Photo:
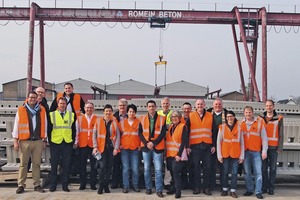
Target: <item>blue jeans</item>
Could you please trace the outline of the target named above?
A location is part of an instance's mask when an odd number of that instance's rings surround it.
[[[149,150],[148,152],[142,152],[144,163],[144,173],[145,183],[146,189],[152,189],[152,185],[151,168],[152,160],[154,161],[155,181],[156,192],[162,192],[163,190],[163,169],[162,171],[163,165],[163,153],[157,153],[153,150]]]
[[[223,158],[222,170],[221,179],[222,187],[224,191],[227,191],[229,187],[228,180],[228,174],[230,173],[229,171],[231,168],[231,187],[230,185],[231,192],[235,192],[236,187],[237,183],[238,164],[238,158],[233,158],[229,157],[227,158]]]
[[[246,150],[245,153],[244,167],[245,173],[245,178],[246,188],[248,192],[253,192],[254,190],[254,184],[253,180],[252,169],[255,177],[255,194],[262,193],[262,163],[261,152],[258,152]]]
[[[267,158],[262,162],[263,166],[262,171],[263,169],[263,191],[268,191],[266,190],[273,191],[274,191],[275,187],[276,172],[277,168],[277,161],[278,153],[276,149],[268,149],[267,154]],[[269,172],[268,170],[269,167]]]
[[[123,183],[123,187],[124,189],[128,189],[130,188],[129,181],[129,171],[131,168],[132,174],[132,181],[133,187],[137,189],[138,188],[139,170],[139,153],[138,149],[134,150],[126,149],[122,149],[121,151],[122,169]]]

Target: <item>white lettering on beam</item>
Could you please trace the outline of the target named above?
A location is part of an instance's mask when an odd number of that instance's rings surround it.
[[[134,18],[141,17],[151,17],[155,16],[155,11],[129,11],[128,13],[128,17],[136,17]]]
[[[181,12],[169,11],[160,11],[159,13],[159,17],[162,18],[180,18],[182,17],[182,13]]]
[[[147,17],[156,17],[154,16],[161,18],[182,18],[182,12],[176,11],[159,11],[157,15],[156,11],[145,11],[135,10],[133,11],[128,11],[128,17],[134,18]]]

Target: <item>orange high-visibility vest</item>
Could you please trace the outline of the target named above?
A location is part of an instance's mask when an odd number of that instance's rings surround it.
[[[233,128],[231,132],[230,128],[225,124],[226,123],[219,125],[219,129],[223,136],[221,144],[221,149],[222,157],[224,158],[228,158],[229,156],[232,158],[239,158],[241,153],[241,146],[240,148],[241,142],[240,144],[241,138],[241,127],[240,122],[236,122],[235,126]]]
[[[169,128],[166,137],[166,149],[167,149],[166,153],[166,157],[175,157],[178,155],[179,149],[181,145],[182,141],[182,133],[183,129],[185,126],[185,124],[180,122],[175,129],[171,137],[171,130],[173,126],[173,123]]]
[[[27,110],[25,106],[20,106],[18,109],[19,124],[18,125],[18,139],[21,140],[26,140],[30,138],[29,122],[28,119]],[[41,139],[44,139],[45,137],[45,120],[46,112],[44,108],[45,107],[40,106],[40,128],[41,133],[40,134]],[[36,124],[36,126],[39,126],[39,124]]]
[[[139,121],[140,120],[136,118],[131,125],[128,123],[128,119],[125,119],[120,122],[120,128],[122,133],[121,140],[121,148],[123,149],[127,149],[134,150],[139,148],[141,143],[140,139],[138,135]]]
[[[264,122],[261,118],[257,118],[252,124],[248,132],[247,126],[245,121],[242,121],[241,125],[241,129],[243,133],[244,138],[245,150],[256,151],[261,151],[262,142],[261,135],[261,131],[264,126]]]
[[[149,118],[147,113],[145,116],[141,116],[140,119],[141,124],[143,129],[143,133],[142,133],[146,140],[147,141],[149,141],[150,132],[149,128],[150,128]],[[151,141],[154,141],[160,134],[163,126],[165,122],[165,116],[158,115],[156,121],[154,128],[154,138],[151,138]],[[155,148],[158,150],[163,150],[165,146],[165,143],[163,139]],[[141,141],[141,147],[144,147],[144,145]]]
[[[190,145],[197,144],[199,144],[203,142],[208,144],[212,144],[212,130],[213,120],[213,116],[211,113],[207,112],[205,114],[203,118],[201,119],[198,113],[196,111],[191,113],[189,118],[190,120]]]
[[[79,143],[79,147],[83,148],[84,147],[88,146],[92,148],[93,148],[93,129],[97,119],[96,115],[93,115],[90,121],[90,125],[87,120],[85,114],[81,114],[77,119],[78,124],[79,128],[79,138],[78,136]]]
[[[278,124],[279,122],[283,117],[279,115],[277,120],[271,120],[266,123],[266,130],[268,138],[268,146],[276,146],[274,147],[278,146],[279,136],[279,129]]]
[[[81,108],[80,105],[81,99],[80,95],[75,93],[73,99],[72,106],[73,104],[74,111],[73,111],[76,115],[77,117],[80,116],[81,112]],[[59,98],[63,97],[63,94],[65,93],[58,93],[56,98],[57,102]]]
[[[104,152],[105,143],[106,137],[106,128],[105,121],[103,117],[98,117],[100,118],[97,118],[95,127],[94,128],[97,132],[97,141],[98,151],[102,153]],[[116,134],[116,130],[118,126],[117,121],[115,118],[112,118],[112,121],[110,127],[110,138],[112,141],[113,146],[115,146],[116,139],[117,135]]]

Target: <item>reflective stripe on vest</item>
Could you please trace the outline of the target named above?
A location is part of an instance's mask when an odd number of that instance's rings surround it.
[[[81,99],[80,95],[75,93],[73,97],[73,101],[72,103],[74,111],[73,112],[77,115],[75,116],[79,117],[81,113],[81,109],[80,105]],[[57,101],[58,101],[58,100],[61,96],[62,98],[64,93],[58,93],[57,95],[57,99],[56,97]]]
[[[170,127],[167,133],[166,138],[166,149],[167,149],[166,153],[166,157],[176,157],[178,154],[182,141],[182,135],[183,129],[185,126],[185,124],[183,123],[179,123],[176,127],[172,135],[171,136],[171,132],[173,125],[173,123]]]
[[[240,143],[241,137],[241,126],[239,122],[236,122],[236,123],[232,130],[231,130],[224,124],[221,125],[222,129],[221,135],[222,133],[222,137],[223,135],[221,149],[222,155],[224,158],[228,158],[229,156],[232,158],[239,158],[239,157],[241,153]],[[236,133],[237,135],[237,137],[234,137],[235,136]],[[224,131],[227,130],[227,132]],[[231,136],[231,139],[228,138],[230,138]],[[237,126],[237,130],[236,129]],[[237,131],[237,133],[235,132]]]
[[[56,144],[60,144],[64,139],[66,143],[70,143],[73,141],[72,138],[72,124],[74,121],[74,113],[70,112],[71,111],[66,111],[66,113],[64,117],[64,119],[62,119],[59,111],[57,110],[55,111],[50,113],[50,118],[53,125],[53,129],[51,133],[51,141]],[[68,121],[65,120],[65,118],[68,118]]]
[[[26,140],[30,138],[30,130],[28,118],[27,110],[25,106],[22,106],[18,108],[18,115],[19,119],[18,130],[18,139],[21,140]],[[40,126],[40,135],[41,139],[45,138],[45,120],[46,112],[44,108],[45,107],[40,106],[40,113],[39,111],[40,119],[40,124],[36,124],[36,126]]]
[[[243,124],[244,129],[243,130],[245,135],[244,138],[245,146],[245,150],[257,151],[261,151],[261,147],[262,143],[261,137],[262,119],[258,117],[251,125],[248,130],[247,125],[245,121],[243,121],[244,125]],[[254,130],[257,130],[257,132],[253,131]],[[252,131],[247,131],[249,130],[253,130]]]
[[[139,121],[136,117],[131,125],[129,124],[128,119],[125,119],[120,122],[121,130],[122,130],[121,143],[121,147],[122,149],[126,149],[135,150],[139,148],[141,142],[139,137],[138,135]]]
[[[211,113],[210,112],[206,112],[202,119],[201,119],[199,115],[196,111],[191,113],[190,114],[190,139],[189,137],[191,146],[192,145],[195,144],[199,144],[203,142],[208,144],[212,144],[212,129],[213,117]]]
[[[78,136],[79,143],[79,147],[84,147],[88,146],[92,148],[93,146],[92,136],[93,134],[93,129],[97,118],[94,114],[90,120],[90,124],[83,113],[77,118],[79,129],[79,138]]]
[[[273,121],[269,121],[266,126],[267,126],[266,130],[267,130],[268,141],[268,145],[271,146],[278,146],[278,140],[279,142],[278,136],[279,138],[278,133],[279,135],[278,130],[278,125],[279,121],[281,118],[281,117],[277,120]]]
[[[104,148],[106,139],[106,128],[105,121],[103,117],[99,117],[96,124],[95,128],[97,128],[97,144],[99,152],[103,153],[104,152]],[[113,146],[114,148],[115,146],[115,141],[117,124],[115,120],[113,119],[110,125],[110,138],[112,142]]]
[[[160,135],[162,128],[163,124],[164,126],[165,117],[161,115],[158,115],[155,123],[153,127],[154,129],[154,138],[150,138],[154,140]],[[150,133],[149,128],[146,128],[145,126],[146,120],[145,122],[146,117],[148,119],[147,124],[148,122],[150,127],[150,124],[148,114],[146,115],[141,117],[141,122],[143,130],[143,134],[147,142],[148,140],[149,142]],[[163,150],[164,148],[164,140],[162,140],[155,148],[158,150]],[[142,147],[145,146],[141,141],[141,145]],[[159,119],[159,123],[158,125],[158,121]],[[155,129],[158,128],[160,129]]]

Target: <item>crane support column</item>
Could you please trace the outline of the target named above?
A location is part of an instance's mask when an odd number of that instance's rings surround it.
[[[28,93],[28,92],[32,91],[32,79],[33,63],[33,59],[34,41],[34,34],[35,22],[36,8],[36,4],[32,3],[30,9],[30,21],[29,34],[29,38],[28,55],[28,61],[27,78],[27,88],[26,92]]]
[[[264,7],[260,10],[262,22],[262,101],[265,102],[266,102],[267,98],[267,61],[267,15],[266,10]]]

